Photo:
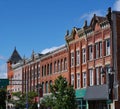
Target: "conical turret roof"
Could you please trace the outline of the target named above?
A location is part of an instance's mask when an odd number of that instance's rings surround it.
[[[8,60],[8,62],[14,63],[14,64],[20,61],[21,59],[22,61],[22,59],[17,50],[16,51],[16,46],[11,56]]]

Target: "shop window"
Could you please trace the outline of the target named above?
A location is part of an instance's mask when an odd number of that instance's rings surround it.
[[[82,99],[77,99],[77,109],[87,109],[87,105],[86,101],[81,98]]]

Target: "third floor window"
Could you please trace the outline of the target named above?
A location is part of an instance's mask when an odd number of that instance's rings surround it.
[[[74,52],[71,52],[71,67],[75,66],[74,65]]]
[[[79,65],[80,63],[80,51],[78,49],[76,52],[76,65]]]

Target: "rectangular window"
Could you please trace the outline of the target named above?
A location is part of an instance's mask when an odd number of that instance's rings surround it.
[[[89,80],[90,84],[89,82],[90,86],[93,86],[93,80],[94,82],[93,77],[93,69],[89,69]]]
[[[80,88],[80,73],[77,73],[77,88]]]
[[[110,39],[107,39],[106,42],[106,56],[109,55],[110,55]]]
[[[96,85],[99,85],[100,84],[99,79],[100,81],[99,74],[99,68],[98,67],[94,70],[96,70]]]
[[[100,57],[102,57],[102,42],[99,43],[100,48],[99,53]]]
[[[96,42],[95,47],[96,53],[95,51],[96,55],[95,54],[96,58],[97,60],[99,56],[99,43],[97,43]]]
[[[104,74],[102,72],[102,66],[99,67],[100,73],[100,83],[102,86],[103,82],[103,76]]]
[[[74,74],[71,74],[71,85],[75,86],[74,85]]]
[[[61,62],[62,64],[61,68],[62,66],[62,71],[64,71],[64,62],[62,58]]]
[[[83,72],[83,87],[86,87],[87,85],[86,74],[86,72]]]
[[[89,51],[89,60],[92,60],[93,58],[93,54],[92,45],[91,45],[88,47]]]
[[[71,67],[75,66],[74,65],[74,52],[71,52]]]
[[[86,49],[84,47],[82,50],[82,63],[85,63],[86,61]]]
[[[65,57],[64,62],[64,69],[66,72],[67,68],[67,59]]]
[[[76,65],[79,65],[80,63],[80,51],[78,49],[76,52]]]

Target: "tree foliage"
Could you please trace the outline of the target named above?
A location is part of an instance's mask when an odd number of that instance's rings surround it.
[[[6,107],[5,108],[6,104],[5,102],[6,100],[6,94],[7,94],[5,89],[0,89],[0,109],[5,109]]]
[[[35,96],[36,98],[37,94],[36,92],[28,92],[28,94],[26,97],[26,93],[23,93],[23,94],[20,92],[16,92],[11,95],[16,96],[20,99],[15,101],[16,100],[12,100],[12,101],[15,105],[17,109],[17,107],[21,107],[21,109],[22,109],[26,107],[26,101],[28,98],[28,104],[29,108],[32,108],[33,105],[35,108],[34,104],[34,100],[33,100]]]
[[[46,106],[49,106],[53,108],[51,109],[75,109],[76,107],[75,91],[73,87],[74,86],[68,85],[68,82],[67,81],[64,77],[60,76],[55,80],[55,81],[53,85],[50,85],[50,90],[52,94],[50,97],[46,99],[46,98],[44,98],[44,102],[46,100],[47,102],[46,101]],[[49,101],[51,102],[48,102]]]

